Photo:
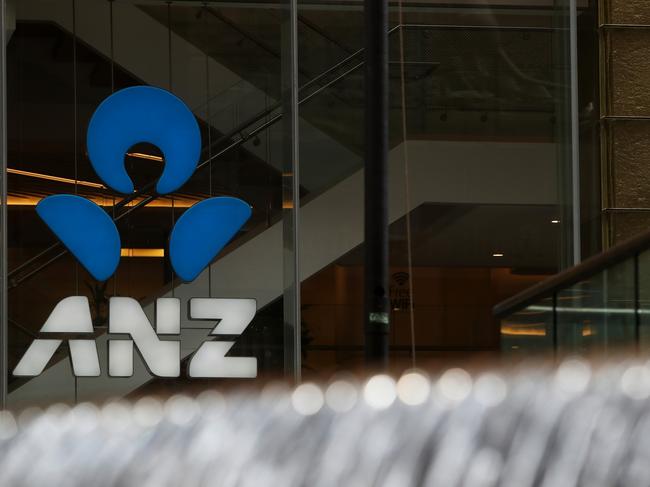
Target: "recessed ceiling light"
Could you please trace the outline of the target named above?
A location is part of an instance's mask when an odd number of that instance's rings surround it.
[[[505,255],[502,253],[493,253],[492,256],[495,257],[502,257]]]
[[[560,222],[560,220],[551,220],[551,223],[554,224],[559,224]]]

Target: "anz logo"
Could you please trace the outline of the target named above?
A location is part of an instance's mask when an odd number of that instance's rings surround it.
[[[124,155],[134,144],[146,142],[156,146],[164,153],[165,167],[155,189],[159,195],[169,194],[180,188],[194,173],[200,156],[201,138],[198,124],[189,108],[173,94],[155,87],[137,86],[118,91],[103,101],[92,116],[87,133],[87,148],[90,161],[99,178],[114,191],[129,195],[135,190],[124,164]],[[127,377],[133,375],[134,346],[152,375],[160,377],[178,377],[180,373],[181,345],[180,336],[181,301],[177,298],[160,298],[156,300],[155,331],[138,301],[128,297],[111,297],[109,303],[108,376]],[[74,195],[62,194],[45,197],[36,207],[37,214],[77,260],[96,280],[105,281],[115,273],[120,260],[121,240],[114,222],[102,208],[90,200]],[[176,275],[185,282],[191,282],[201,273],[250,218],[252,209],[245,201],[230,197],[212,197],[197,203],[185,211],[175,224],[169,239],[169,257]],[[65,339],[68,343],[73,372],[76,377],[95,377],[101,375],[99,360],[88,300],[85,296],[70,296],[57,304],[40,331],[41,337],[34,340],[13,371],[14,376],[39,376]],[[188,319],[218,322],[210,335],[240,336],[256,314],[256,300],[249,299],[191,298],[188,303]],[[225,357],[235,341],[205,341],[191,357],[188,370],[189,377],[257,377],[257,359],[252,357]]]

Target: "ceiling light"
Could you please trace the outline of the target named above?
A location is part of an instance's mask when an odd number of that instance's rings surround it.
[[[121,248],[121,256],[126,257],[164,257],[165,253],[163,248]]]
[[[504,254],[502,253],[493,253],[492,256],[495,257],[504,257]]]
[[[535,324],[518,325],[506,326],[502,326],[500,331],[502,335],[509,336],[546,336],[546,330],[543,323],[533,323]]]
[[[551,220],[551,223],[554,224],[559,224],[560,222],[560,220]]]

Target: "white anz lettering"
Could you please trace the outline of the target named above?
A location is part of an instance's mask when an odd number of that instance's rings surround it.
[[[234,341],[209,341],[203,343],[191,358],[189,366],[188,375],[193,378],[253,378],[257,376],[257,359],[253,357],[229,357],[225,356],[235,343]],[[192,298],[189,303],[189,315],[191,320],[220,320],[210,334],[211,336],[218,335],[241,335],[252,320],[256,312],[256,300],[250,299]]]
[[[144,364],[152,375],[160,377],[176,377],[180,376],[181,344],[181,304],[179,298],[160,298],[156,300],[155,330],[137,300],[126,297],[114,297],[109,300],[108,376],[113,377],[128,377],[133,375],[135,349],[139,352]],[[253,357],[225,357],[235,342],[232,337],[241,335],[256,314],[256,301],[251,299],[194,298],[189,301],[189,319],[194,320],[207,320],[218,321],[209,336],[226,335],[230,340],[208,341],[202,344],[190,359],[188,375],[193,378],[249,378],[257,376],[257,359]],[[30,346],[13,371],[13,375],[27,377],[40,375],[63,342],[67,340],[74,375],[78,377],[96,377],[100,375],[100,367],[96,344],[92,337],[94,333],[88,300],[85,296],[72,296],[62,300],[57,304],[40,331],[43,335],[58,334],[50,338],[37,338]],[[169,339],[161,339],[166,334]],[[64,335],[81,335],[68,337]]]
[[[88,300],[86,296],[73,296],[61,300],[55,307],[41,329],[41,333],[87,334],[92,337],[93,329]],[[56,351],[62,343],[64,339],[38,339],[34,340],[13,371],[14,376],[35,376],[41,374]],[[95,342],[91,339],[72,339],[68,340],[74,375],[81,377],[91,377],[100,375],[100,369],[98,355]]]
[[[138,301],[132,298],[124,297],[114,297],[109,299],[109,324],[108,333],[113,334],[121,333],[130,335],[131,339],[124,340],[112,339],[108,341],[108,364],[109,376],[116,377],[128,377],[133,375],[133,362],[134,344],[140,353],[145,364],[152,375],[160,377],[180,377],[180,340],[164,341],[160,340],[158,334],[180,334],[180,300],[176,298],[161,298],[156,300],[156,333],[153,328]]]

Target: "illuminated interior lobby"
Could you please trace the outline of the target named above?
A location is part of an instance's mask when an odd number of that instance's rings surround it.
[[[5,406],[42,401],[72,401],[208,384],[252,384],[281,376],[299,382],[363,368],[367,353],[368,257],[378,242],[367,238],[368,181],[367,92],[368,48],[364,34],[364,2],[352,0],[257,1],[5,0],[3,135],[4,144],[2,252]],[[507,359],[548,352],[591,354],[646,343],[645,282],[647,214],[648,90],[647,36],[650,11],[644,2],[577,0],[423,0],[388,2],[385,208],[388,257],[383,298],[387,364],[396,370],[432,363],[467,363]],[[123,195],[99,175],[88,144],[89,125],[101,104],[120,92],[141,85],[173,94],[193,114],[201,139],[196,171],[176,190],[161,195],[153,186],[168,168],[164,150],[149,141],[134,142],[124,153],[124,167],[135,188]],[[134,299],[154,326],[157,299],[173,299],[180,303],[180,376],[156,378],[141,355],[135,352],[132,376],[109,377],[107,361],[112,297]],[[119,264],[109,279],[99,280],[36,211],[43,199],[62,194],[76,195],[102,209],[120,234]],[[255,358],[255,378],[220,377],[193,380],[188,374],[194,353],[217,323],[192,324],[188,303],[195,298],[255,300],[255,314],[226,356]],[[251,206],[250,218],[192,281],[181,279],[170,252],[172,230],[196,204],[217,197],[237,198]],[[69,345],[60,345],[39,374],[24,376],[12,374],[33,341],[44,338],[44,326],[59,302],[70,296],[86,296],[101,369],[100,377],[74,376]]]

